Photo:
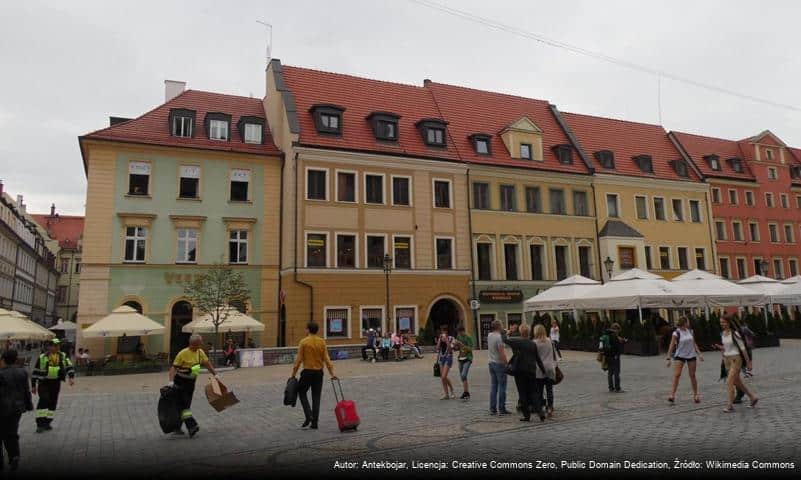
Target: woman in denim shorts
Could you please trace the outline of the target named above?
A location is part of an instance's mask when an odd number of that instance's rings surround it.
[[[447,325],[442,325],[436,343],[436,348],[438,355],[438,361],[440,368],[440,378],[444,392],[444,394],[441,400],[453,399],[455,396],[452,383],[448,377],[449,372],[453,365],[453,348],[454,338],[448,334],[448,329]]]

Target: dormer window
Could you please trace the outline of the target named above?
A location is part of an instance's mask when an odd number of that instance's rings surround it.
[[[652,157],[649,155],[640,155],[632,157],[635,162],[638,166],[642,172],[649,173],[654,173],[653,170]]]
[[[177,137],[193,137],[194,125],[196,112],[194,110],[180,109],[170,109],[169,122],[171,135]]]
[[[205,119],[205,125],[209,139],[213,140],[228,141],[230,137],[229,136],[231,119],[230,115],[222,113],[213,112],[211,113],[207,113]]]
[[[318,133],[323,133],[341,135],[342,120],[344,108],[336,105],[322,104],[311,106],[310,110],[315,120],[315,125]]]
[[[242,141],[249,144],[262,144],[263,142],[264,119],[259,117],[249,116],[242,116],[238,121],[237,125]]]
[[[719,156],[715,155],[707,155],[703,157],[704,159],[712,170],[719,171],[721,170],[721,164],[720,166]]]
[[[424,143],[429,146],[438,147],[446,147],[446,128],[447,122],[437,119],[424,119],[419,121],[416,125],[420,130]]]
[[[491,155],[491,136],[487,134],[478,133],[480,134],[474,134],[469,137],[473,144],[475,150],[477,154],[482,155]]]
[[[678,159],[680,160],[674,160],[670,162],[674,170],[678,176],[685,178],[689,177],[688,165],[684,160]]]
[[[727,161],[734,172],[741,173],[743,172],[742,160],[738,158],[734,157],[727,160]]]
[[[612,151],[608,150],[603,150],[593,153],[596,159],[604,169],[615,169],[614,155]]]
[[[532,145],[527,143],[521,143],[520,146],[520,158],[523,159],[531,160],[532,158]]]
[[[399,116],[395,114],[386,112],[373,112],[366,118],[371,124],[376,140],[397,141],[398,139],[398,122]]]
[[[572,147],[567,144],[561,144],[553,147],[553,150],[560,164],[569,165],[573,163],[572,154]]]

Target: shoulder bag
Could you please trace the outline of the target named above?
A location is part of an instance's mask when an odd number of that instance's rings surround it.
[[[552,347],[553,359],[555,363],[555,374],[554,385],[559,385],[557,384],[561,383],[564,378],[564,376],[561,370],[558,365],[555,350],[552,345]]]

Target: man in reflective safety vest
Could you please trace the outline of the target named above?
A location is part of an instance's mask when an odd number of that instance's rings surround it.
[[[48,430],[52,430],[51,424],[54,418],[57,406],[61,383],[68,379],[70,386],[74,385],[75,370],[66,353],[60,351],[60,343],[59,339],[52,339],[47,346],[47,352],[40,355],[32,371],[32,393],[40,395],[35,413],[37,427],[36,432],[41,433]]]
[[[181,411],[181,420],[185,423],[191,438],[199,431],[199,427],[191,411],[191,405],[197,377],[203,365],[215,378],[220,379],[206,354],[200,347],[203,341],[202,336],[193,333],[189,340],[189,346],[178,353],[175,358],[169,372],[170,386],[179,387],[179,407]],[[185,434],[180,426],[172,433],[177,434]]]

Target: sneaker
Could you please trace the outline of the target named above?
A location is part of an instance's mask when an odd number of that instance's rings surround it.
[[[620,389],[616,389],[615,392],[616,393],[626,393],[625,390]]]
[[[469,401],[470,399],[470,393],[466,392],[465,393],[464,392],[460,398],[460,399],[464,401]]]
[[[513,414],[505,409],[503,409],[498,412],[498,416],[507,416]]]
[[[444,395],[439,399],[442,400],[447,400],[451,398],[449,395],[446,394]]]
[[[723,413],[730,413],[734,412],[734,408],[732,407],[727,407],[723,409]]]
[[[198,432],[199,430],[199,426],[197,425],[193,425],[193,426],[188,428],[188,431],[190,438],[195,436]]]
[[[449,398],[451,399],[455,399],[456,397],[454,393],[452,391]]]

